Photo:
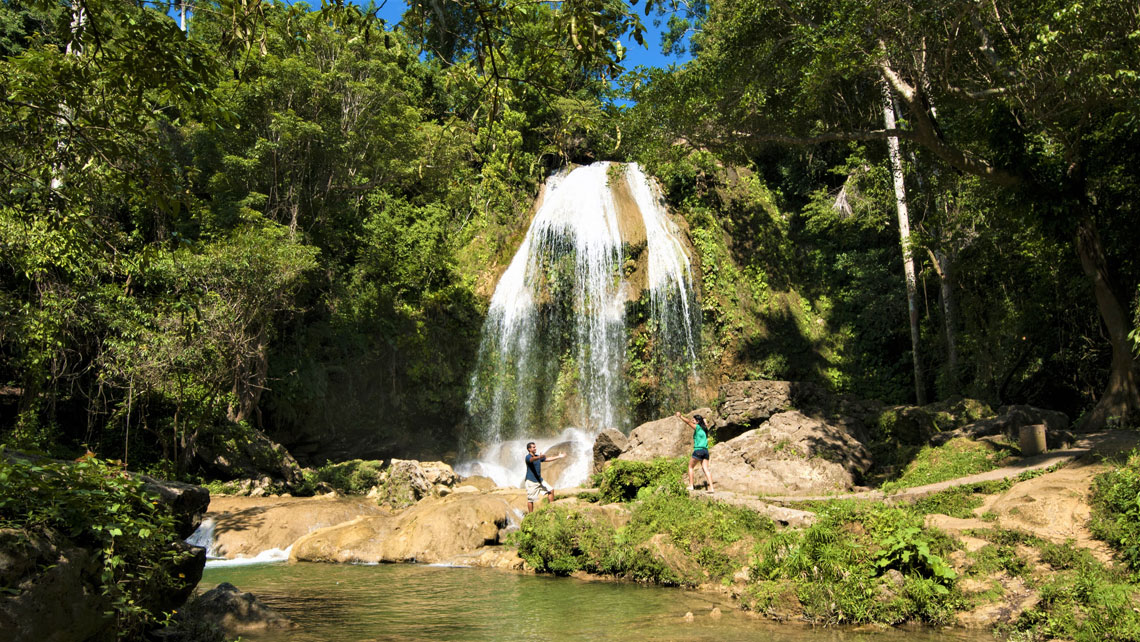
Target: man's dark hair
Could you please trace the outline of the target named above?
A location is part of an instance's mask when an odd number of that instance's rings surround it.
[[[526,444],[526,448],[528,449],[532,446],[535,445],[535,442],[531,441]]]

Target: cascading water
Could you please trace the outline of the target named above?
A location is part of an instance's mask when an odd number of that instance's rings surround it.
[[[669,219],[658,191],[637,165],[598,163],[551,176],[546,184],[530,228],[494,292],[483,330],[478,362],[468,397],[471,445],[479,451],[476,458],[458,467],[460,473],[488,475],[501,485],[517,485],[523,477],[524,442],[534,439],[541,449],[569,441],[571,454],[558,485],[580,484],[588,476],[593,438],[604,428],[629,429],[627,353],[630,339],[629,317],[639,314],[670,370],[682,369],[682,388],[694,377],[697,329],[689,259],[674,223]]]

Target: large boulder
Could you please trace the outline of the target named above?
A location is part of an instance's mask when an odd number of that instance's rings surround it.
[[[675,457],[689,455],[692,451],[692,439],[693,429],[680,419],[675,417],[668,417],[643,424],[634,429],[629,436],[628,445],[618,458],[623,460],[646,461],[661,457]],[[713,411],[708,408],[701,408],[689,414],[702,414],[711,425]]]
[[[244,424],[229,424],[219,430],[209,438],[196,443],[196,455],[205,467],[224,479],[259,479],[266,477],[288,488],[299,488],[304,486],[303,470],[287,449],[267,436],[261,431]]]
[[[314,530],[340,524],[359,517],[388,514],[389,510],[378,505],[375,500],[362,497],[321,497],[299,498],[277,497],[223,497],[214,498],[206,517],[214,523],[213,541],[209,554],[229,559],[254,557],[260,553],[273,549],[285,550],[302,536]]]
[[[593,447],[593,473],[601,472],[606,462],[616,458],[628,447],[629,440],[624,434],[614,428],[607,428],[597,435]]]
[[[432,495],[435,489],[426,472],[419,462],[414,460],[392,459],[388,471],[387,478],[381,490],[380,501],[398,509],[409,506],[428,496]]]
[[[185,616],[204,620],[230,634],[237,634],[273,630],[289,629],[296,626],[292,621],[266,606],[251,593],[242,592],[230,583],[222,583],[193,600]]]
[[[180,538],[186,539],[198,528],[202,517],[210,503],[210,492],[203,487],[185,483],[162,480],[141,474],[135,476],[144,483],[144,490],[158,496],[160,502],[170,507],[177,521],[177,533]]]
[[[29,534],[13,529],[1,529],[0,534],[0,585],[18,592],[0,597],[0,629],[3,639],[15,642],[71,642],[97,638],[111,623],[105,614],[110,605],[95,581],[100,567],[95,554],[68,542],[54,533]]]
[[[832,393],[819,385],[801,382],[757,380],[725,383],[720,387],[715,426],[717,438],[728,439],[760,425],[776,414],[789,410],[799,410],[802,414],[823,420],[862,441],[867,441],[869,431],[881,407],[880,403]]]
[[[512,523],[521,521],[525,507],[525,492],[515,489],[501,489],[488,493],[454,493],[445,497],[427,498],[399,513],[388,516],[362,517],[347,523],[315,531],[295,542],[290,555],[292,560],[354,563],[407,562],[439,563],[499,542],[500,533]]]
[[[820,493],[849,490],[872,463],[869,451],[858,441],[839,428],[796,411],[775,414],[764,424],[729,441],[716,444],[711,451],[711,469],[716,486],[720,489],[749,494],[779,494]]]

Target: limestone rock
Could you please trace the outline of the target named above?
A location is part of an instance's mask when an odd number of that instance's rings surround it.
[[[692,451],[692,429],[681,419],[674,417],[668,417],[640,425],[631,432],[627,446],[618,458],[623,460],[646,461],[659,457],[673,457],[689,455]],[[689,414],[702,414],[712,429],[713,411],[708,408],[701,408]]]
[[[144,483],[144,489],[159,496],[161,502],[170,506],[177,520],[177,533],[180,538],[184,539],[190,536],[198,526],[210,502],[210,492],[203,487],[185,483],[162,480],[141,474],[135,476]]]
[[[19,590],[18,594],[0,596],[0,627],[5,639],[15,642],[76,642],[98,637],[111,623],[105,614],[110,605],[92,580],[98,569],[95,556],[82,548],[57,544],[53,534],[28,535],[13,529],[2,529],[0,533],[0,576],[5,586]]]
[[[593,448],[593,472],[601,472],[606,461],[617,458],[628,445],[630,440],[622,433],[614,428],[607,428],[597,435]]]
[[[640,549],[647,551],[653,559],[663,564],[673,572],[678,580],[683,582],[687,581],[691,582],[703,578],[704,574],[699,565],[691,558],[678,548],[669,534],[665,533],[658,533],[645,542],[639,545]]]
[[[414,561],[428,563],[442,562],[489,545],[497,544],[500,531],[514,521],[521,521],[525,507],[525,493],[516,489],[504,489],[488,493],[454,493],[446,497],[429,497],[395,515],[362,517],[343,524],[312,532],[294,543],[291,555],[293,560],[344,562],[397,562]]]
[[[869,451],[858,441],[840,429],[796,411],[775,414],[759,428],[747,432],[731,440],[714,445],[711,454],[713,477],[718,488],[739,493],[756,494],[818,493],[850,489],[860,475],[870,468],[872,461]]]
[[[720,402],[717,407],[715,427],[718,438],[729,439],[757,427],[775,415],[788,410],[798,410],[804,415],[819,418],[862,441],[866,441],[870,427],[881,408],[880,403],[832,393],[815,384],[800,382],[776,381],[743,381],[724,383],[719,390]]]
[[[222,583],[198,597],[190,607],[186,616],[209,621],[228,633],[235,634],[259,631],[288,629],[296,626],[292,621],[266,606],[250,593],[240,591],[232,584]]]
[[[246,426],[231,425],[223,433],[213,440],[207,440],[197,444],[198,456],[207,468],[211,469],[224,479],[257,479],[269,477],[293,489],[304,485],[303,469],[286,449],[259,430]]]
[[[392,459],[388,472],[388,477],[382,489],[381,501],[390,505],[394,508],[402,508],[411,505],[432,494],[433,487],[420,463],[414,460],[408,460]]]
[[[515,548],[500,546],[486,546],[471,552],[462,554],[447,560],[446,563],[458,566],[466,566],[482,568],[492,568],[504,570],[522,570],[526,563],[518,554]]]
[[[426,462],[419,462],[420,468],[424,471],[424,476],[428,483],[434,486],[440,486],[453,487],[461,480],[460,476],[456,474],[451,466],[441,461],[430,461]]]
[[[217,497],[211,503],[207,517],[215,521],[214,542],[211,553],[223,558],[253,557],[263,551],[273,549],[286,549],[302,536],[314,530],[340,524],[361,516],[388,514],[388,510],[379,506],[374,500],[358,497],[265,498],[243,497]]]
[[[493,479],[485,476],[475,475],[462,478],[457,484],[457,489],[465,487],[473,487],[479,491],[486,491],[496,488],[497,486]]]

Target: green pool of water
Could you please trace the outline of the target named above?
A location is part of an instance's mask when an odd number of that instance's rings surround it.
[[[346,642],[403,640],[544,640],[673,640],[813,642],[979,642],[993,639],[987,632],[913,630],[877,632],[773,624],[734,609],[708,595],[690,591],[615,582],[592,582],[483,569],[440,567],[407,564],[370,566],[277,563],[207,569],[199,588],[204,591],[224,581],[252,594],[299,625],[294,630],[243,635],[244,640],[263,642]],[[723,613],[718,619],[710,615],[712,608],[719,605]],[[693,612],[693,622],[684,622],[686,612]]]

